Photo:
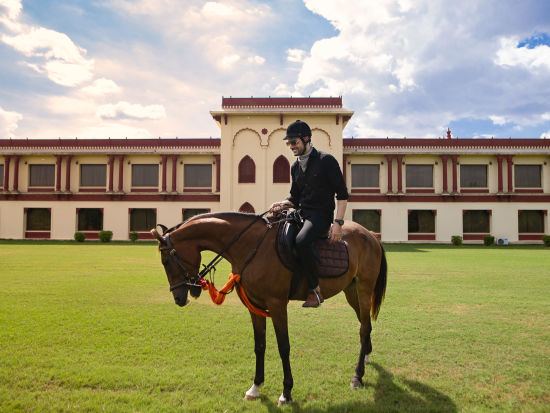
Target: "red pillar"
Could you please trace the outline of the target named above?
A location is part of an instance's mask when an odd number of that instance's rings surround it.
[[[176,193],[177,174],[177,161],[178,155],[172,155],[171,160],[172,158],[172,192]]]
[[[448,155],[440,155],[440,156],[442,160],[442,168],[443,172],[442,176],[443,182],[442,192],[445,193],[449,192],[448,191],[448,187],[447,166]]]
[[[221,156],[219,155],[214,155],[215,159],[216,167],[216,192],[218,193],[220,192],[220,188],[221,168]]]
[[[123,191],[123,171],[124,161],[125,155],[120,155],[118,156],[119,164],[119,172],[118,181],[119,179],[118,186],[118,191],[121,192]]]
[[[113,191],[114,182],[114,162],[115,156],[113,155],[109,155],[108,160],[109,174],[108,187],[108,191],[111,192]]]
[[[458,192],[457,187],[457,171],[458,159],[458,155],[451,155],[452,163],[452,190],[453,194]]]
[[[513,190],[513,183],[512,170],[513,160],[512,162],[513,155],[507,155],[507,175],[508,183],[507,188],[508,186],[508,191],[510,194]]]
[[[7,192],[9,189],[9,178],[10,166],[10,162],[11,156],[9,155],[4,155],[4,179],[3,190]]]
[[[162,169],[162,179],[161,190],[162,192],[166,192],[166,187],[167,167],[167,155],[161,155]]]
[[[397,187],[398,185],[397,191],[398,193],[402,193],[402,160],[404,156],[405,155],[397,155]]]
[[[497,167],[498,183],[498,187],[497,192],[502,193],[503,191],[503,171],[502,169],[503,155],[497,155],[497,162],[498,166]]]
[[[66,192],[70,192],[71,171],[71,165],[72,155],[67,155],[65,156],[66,164],[66,175],[65,190]]]
[[[59,192],[60,190],[61,192],[61,173],[62,159],[62,155],[56,155],[56,180],[55,191]]]
[[[347,154],[343,154],[343,159],[342,170],[344,181],[347,182],[347,159],[348,155]]]
[[[18,191],[18,187],[19,169],[19,165],[20,157],[19,155],[15,155],[14,158],[14,174],[13,191]]]
[[[393,192],[393,188],[392,183],[393,185],[392,179],[393,181],[392,172],[392,168],[393,164],[392,163],[393,159],[393,155],[389,154],[386,155],[387,161],[387,165],[388,163],[387,170],[388,186],[387,193],[391,193]]]

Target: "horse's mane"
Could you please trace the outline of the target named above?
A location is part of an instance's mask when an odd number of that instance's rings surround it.
[[[256,214],[238,212],[226,211],[222,211],[220,212],[213,212],[201,214],[196,215],[189,218],[183,222],[176,225],[164,231],[164,234],[170,233],[178,229],[184,225],[190,222],[201,219],[213,217],[215,218],[226,219],[242,217],[258,217],[258,215]]]

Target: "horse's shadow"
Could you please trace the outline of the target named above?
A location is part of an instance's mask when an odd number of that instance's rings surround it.
[[[405,386],[397,385],[394,381],[394,376],[381,366],[375,363],[368,364],[378,372],[378,378],[375,384],[366,383],[366,387],[374,387],[374,401],[370,400],[336,404],[326,408],[310,407],[301,408],[298,401],[284,408],[293,412],[327,413],[348,412],[445,412],[457,412],[458,410],[451,398],[435,389],[418,381],[401,379]],[[278,412],[282,411],[269,398],[262,396],[261,401],[269,412]],[[363,391],[359,389],[354,391]]]

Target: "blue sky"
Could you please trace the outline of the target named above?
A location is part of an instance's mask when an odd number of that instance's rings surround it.
[[[221,96],[343,96],[344,106],[356,112],[345,130],[345,137],[372,138],[396,137],[429,138],[444,136],[447,127],[459,138],[550,138],[550,3],[546,0],[464,0],[458,3],[445,0],[287,0],[273,1],[237,0],[231,1],[131,0],[0,0],[0,138],[97,138],[176,137],[190,138],[219,137],[219,130],[208,111],[221,107]]]

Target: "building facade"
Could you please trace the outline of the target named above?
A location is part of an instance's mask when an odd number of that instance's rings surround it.
[[[548,213],[550,202],[550,141],[543,139],[452,139],[449,130],[447,139],[343,139],[343,130],[354,112],[343,108],[342,97],[334,98],[223,98],[221,108],[210,113],[222,132],[219,139],[116,139],[0,140],[0,239],[44,238],[55,239],[73,239],[75,231],[84,232],[87,239],[97,238],[100,230],[112,230],[114,240],[127,240],[131,232],[137,232],[140,239],[149,239],[149,231],[157,222],[171,226],[197,213],[213,211],[265,212],[271,203],[287,197],[290,185],[290,166],[295,159],[283,140],[287,126],[298,118],[311,125],[314,147],[331,153],[340,161],[350,193],[346,219],[353,219],[379,234],[384,242],[449,242],[453,235],[462,235],[465,241],[479,242],[488,234],[507,242],[540,242],[543,234],[549,234]]]

